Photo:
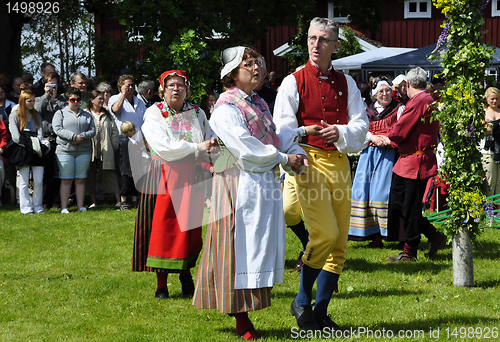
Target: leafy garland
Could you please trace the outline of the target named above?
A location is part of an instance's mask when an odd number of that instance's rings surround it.
[[[440,93],[441,100],[437,105],[437,109],[433,114],[433,118],[440,121],[442,126],[441,140],[444,145],[444,160],[440,168],[440,177],[446,181],[450,188],[448,204],[453,210],[449,218],[443,223],[436,226],[451,238],[462,228],[469,229],[471,240],[480,234],[482,229],[479,224],[482,219],[491,214],[491,203],[487,203],[485,194],[486,186],[480,152],[478,148],[480,142],[484,137],[485,118],[483,94],[484,90],[481,84],[485,79],[485,71],[495,51],[489,44],[484,45],[482,40],[484,20],[481,14],[489,0],[433,0],[434,6],[442,11],[446,18],[442,26],[443,31],[438,41],[436,50],[440,51],[439,55],[430,59],[441,61],[444,71],[436,77],[444,76],[446,80],[446,90]]]

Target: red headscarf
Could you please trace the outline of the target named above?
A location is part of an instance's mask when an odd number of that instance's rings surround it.
[[[166,71],[160,75],[159,79],[160,87],[163,90],[165,78],[170,75],[174,74],[180,77],[184,78],[185,83],[186,87],[190,87],[190,84],[187,77],[185,72],[181,70],[168,70],[170,71]]]

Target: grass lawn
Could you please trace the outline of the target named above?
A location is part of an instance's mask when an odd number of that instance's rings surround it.
[[[0,341],[242,341],[233,334],[235,319],[214,310],[199,310],[191,305],[191,300],[182,298],[179,277],[173,274],[169,279],[170,300],[155,300],[156,276],[152,273],[135,273],[130,271],[136,210],[118,211],[110,205],[101,205],[98,210],[81,213],[73,211],[68,215],[62,215],[53,208],[44,215],[22,215],[16,207],[0,207]],[[337,323],[357,333],[370,330],[373,335],[359,334],[338,341],[408,341],[473,340],[500,341],[500,229],[487,228],[474,249],[474,271],[476,288],[454,288],[450,246],[442,249],[432,261],[422,256],[429,245],[423,240],[417,263],[390,264],[385,260],[388,255],[397,255],[396,243],[386,243],[386,248],[373,250],[362,247],[367,243],[349,242],[346,266],[339,282],[340,293],[334,295],[328,310]],[[272,307],[249,314],[263,341],[290,340],[299,337],[294,318],[289,313],[290,304],[297,292],[299,277],[298,272],[290,273],[299,252],[299,242],[291,231],[287,229],[287,268],[284,282],[273,289]],[[398,338],[399,331],[408,338]]]

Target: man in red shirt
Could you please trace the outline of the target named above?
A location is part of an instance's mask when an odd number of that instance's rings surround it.
[[[435,120],[431,122],[432,104],[434,100],[425,90],[427,82],[427,73],[422,68],[418,67],[407,73],[407,88],[410,99],[407,103],[404,111],[395,125],[390,128],[387,134],[390,140],[397,144],[400,156],[393,169],[394,175],[391,187],[389,212],[397,216],[404,217],[405,241],[404,251],[397,256],[388,258],[388,261],[393,262],[407,261],[416,259],[421,234],[425,234],[429,239],[430,249],[426,256],[433,257],[446,239],[445,235],[436,231],[435,227],[431,225],[427,219],[422,216],[422,200],[428,179],[437,174],[437,162],[434,150],[438,142],[439,122]]]

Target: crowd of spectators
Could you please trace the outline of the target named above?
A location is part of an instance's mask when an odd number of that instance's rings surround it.
[[[133,76],[124,74],[117,82],[102,82],[98,84],[81,72],[74,73],[67,82],[62,79],[52,63],[44,63],[39,67],[40,78],[36,79],[30,72],[10,79],[5,72],[0,74],[0,202],[21,205],[21,213],[42,213],[49,208],[60,208],[62,213],[69,213],[68,207],[76,203],[79,211],[86,211],[85,195],[90,194],[89,209],[97,208],[99,202],[114,200],[117,208],[124,210],[137,205],[137,193],[131,175],[130,160],[124,154],[128,152],[127,143],[133,135],[127,132],[140,132],[144,114],[147,108],[160,100],[157,94],[157,81],[143,80],[137,86]],[[47,145],[36,167],[25,164],[21,166],[12,164],[3,154],[4,150],[20,141],[13,141],[26,127],[12,127],[12,122],[19,114],[18,103],[27,96],[28,106],[27,113],[34,126],[28,129],[40,134],[39,141]],[[41,206],[28,204],[27,200],[34,200],[35,194]],[[124,122],[124,130],[119,130]],[[35,183],[37,192],[33,192]],[[127,197],[133,201],[127,203]],[[23,111],[26,105],[22,102]]]

